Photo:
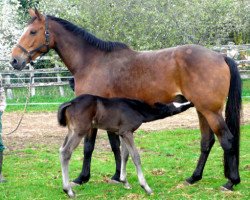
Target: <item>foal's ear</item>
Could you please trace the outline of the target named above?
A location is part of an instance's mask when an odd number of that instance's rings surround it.
[[[41,20],[43,16],[35,7],[35,11],[34,9],[29,9],[29,13],[31,17],[37,17],[38,20]]]

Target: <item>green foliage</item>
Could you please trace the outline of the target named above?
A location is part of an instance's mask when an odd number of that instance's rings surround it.
[[[39,0],[19,0],[21,5],[24,10],[28,10],[29,8],[33,8],[37,6],[39,4]]]
[[[152,49],[156,49],[184,44],[190,43],[201,44],[206,46],[224,44],[232,40],[237,44],[249,41],[249,24],[250,18],[248,1],[218,0],[194,0],[188,1],[186,0],[172,1],[150,0],[152,1],[132,0],[125,1],[103,0],[96,1],[88,0],[84,1],[76,0],[70,0],[66,3],[56,0],[42,0],[39,4],[40,9],[46,13],[64,18],[83,27],[93,33],[97,36],[106,40],[118,41],[122,41],[128,44],[137,50]],[[60,3],[60,7],[56,6]]]
[[[106,134],[100,134],[96,142],[96,148],[94,152],[91,167],[91,177],[90,182],[74,189],[77,195],[77,199],[167,199],[209,199],[248,200],[250,195],[249,186],[250,181],[249,172],[250,155],[248,142],[250,139],[250,124],[242,127],[241,148],[241,152],[240,173],[243,181],[236,187],[234,192],[220,192],[220,186],[226,182],[223,173],[223,169],[222,158],[223,152],[217,141],[212,149],[205,168],[203,179],[192,186],[183,186],[182,184],[185,179],[191,175],[196,165],[198,157],[200,153],[200,135],[198,130],[179,129],[170,131],[148,132],[138,131],[135,135],[136,144],[140,151],[142,161],[143,171],[148,183],[154,191],[154,195],[150,196],[146,195],[140,186],[137,179],[135,168],[129,158],[127,171],[128,175],[128,180],[132,186],[131,190],[124,189],[121,184],[108,184],[107,181],[113,174],[115,170],[115,164],[111,149],[104,147],[108,139]],[[68,199],[62,189],[62,181],[60,163],[58,153],[59,145],[52,144],[40,145],[34,143],[27,146],[10,152],[6,151],[3,169],[4,174],[8,181],[6,184],[0,184],[0,199],[36,200]],[[72,156],[70,164],[70,178],[72,179],[76,177],[80,171],[82,163],[82,145],[79,146]],[[44,136],[43,140],[48,139]],[[18,138],[15,142],[18,144]],[[57,138],[50,138],[49,140]]]

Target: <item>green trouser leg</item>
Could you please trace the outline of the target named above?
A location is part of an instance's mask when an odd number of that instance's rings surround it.
[[[1,150],[0,155],[0,182],[1,180],[2,166],[3,160],[3,152]]]
[[[3,156],[3,151],[0,151],[0,183],[6,182],[6,181],[2,175],[2,170]]]
[[[5,147],[2,140],[2,116],[3,112],[0,112],[0,152],[4,150],[5,148]]]

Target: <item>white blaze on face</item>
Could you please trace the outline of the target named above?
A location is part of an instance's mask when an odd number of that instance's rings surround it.
[[[22,33],[21,37],[19,39],[19,43],[21,39],[27,31],[28,29],[28,27],[25,27],[23,32]]]
[[[177,108],[179,108],[185,105],[187,105],[191,104],[191,102],[187,102],[183,103],[173,102],[173,105]]]

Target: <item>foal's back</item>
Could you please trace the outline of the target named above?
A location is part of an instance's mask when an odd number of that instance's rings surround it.
[[[92,128],[97,128],[115,132],[122,131],[133,131],[137,129],[145,120],[147,118],[152,115],[156,115],[157,111],[149,105],[141,101],[132,99],[120,98],[105,98],[93,95],[85,94],[86,95],[81,95],[72,100],[61,105],[58,112],[58,120],[60,125],[64,126],[68,126],[72,129],[77,130],[80,132],[87,132],[89,133]]]
[[[123,98],[109,98],[109,99],[101,97],[95,96],[96,98],[96,112],[94,118],[93,116],[92,124],[94,128],[97,128],[106,130],[114,132],[123,131],[133,131],[137,129],[142,123],[143,122],[143,118],[142,113],[138,112],[139,107],[143,105],[146,107],[150,107],[150,106],[138,100],[135,100]]]

